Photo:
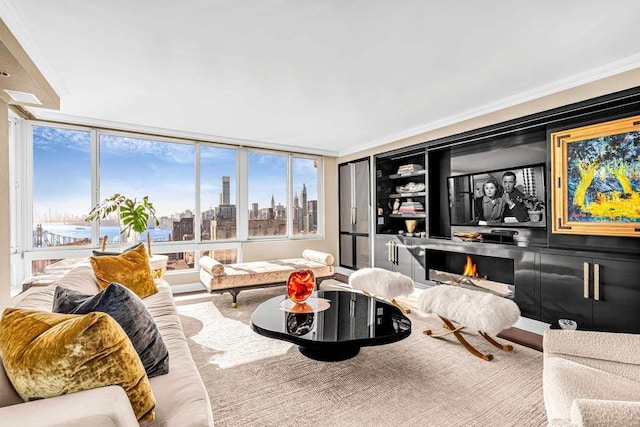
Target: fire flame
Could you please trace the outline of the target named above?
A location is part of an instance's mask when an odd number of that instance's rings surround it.
[[[466,259],[466,263],[462,275],[477,278],[479,277],[479,274],[477,273],[476,264],[474,263],[469,255],[467,255]]]

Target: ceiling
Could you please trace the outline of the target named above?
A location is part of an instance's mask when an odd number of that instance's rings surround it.
[[[473,1],[385,0],[192,0],[188,1],[72,0],[0,0],[0,16],[60,97],[60,111],[28,108],[38,118],[159,133],[254,146],[266,146],[327,155],[345,155],[514,105],[578,85],[640,67],[640,3],[636,0],[541,0],[529,3],[506,0]]]

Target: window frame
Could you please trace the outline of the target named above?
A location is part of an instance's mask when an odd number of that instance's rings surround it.
[[[199,271],[198,262],[202,252],[219,249],[237,249],[239,263],[243,261],[242,244],[254,241],[324,239],[323,160],[322,156],[212,142],[186,138],[147,134],[122,130],[101,129],[97,127],[37,120],[27,120],[17,117],[16,158],[24,167],[18,169],[16,199],[17,203],[13,210],[19,211],[15,227],[18,238],[16,250],[22,258],[22,276],[27,277],[32,274],[31,267],[32,261],[45,259],[87,257],[100,245],[99,222],[92,223],[91,244],[72,248],[49,247],[39,248],[33,246],[33,184],[33,127],[48,127],[67,130],[90,132],[91,148],[91,205],[95,206],[100,200],[100,136],[105,135],[191,145],[195,146],[195,157],[194,176],[195,181],[194,198],[194,230],[199,230],[202,222],[202,213],[200,197],[201,182],[200,147],[216,147],[235,150],[236,154],[236,239],[202,241],[200,232],[194,232],[194,239],[186,242],[154,242],[154,253],[195,252],[195,268],[183,271]],[[249,221],[248,184],[248,161],[250,153],[262,153],[268,155],[281,155],[286,157],[286,211],[287,218],[286,235],[248,237]],[[318,198],[318,218],[317,233],[305,235],[293,235],[292,195],[293,181],[292,166],[294,158],[317,160],[318,166],[317,180]],[[168,276],[179,272],[167,272]]]

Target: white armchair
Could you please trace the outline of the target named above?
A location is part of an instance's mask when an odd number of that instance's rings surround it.
[[[544,398],[548,421],[550,426],[619,426],[640,425],[640,335],[586,331],[546,330],[544,336],[544,361],[543,380]]]

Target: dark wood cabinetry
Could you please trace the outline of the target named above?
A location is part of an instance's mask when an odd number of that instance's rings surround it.
[[[638,280],[640,276],[640,263],[636,261],[586,256],[572,256],[555,253],[542,253],[540,266],[541,280],[541,320],[556,325],[559,318],[575,319],[580,329],[593,329],[603,331],[640,333],[640,311],[638,307],[640,300],[640,288]]]
[[[497,269],[504,269],[506,259],[514,268],[505,282],[515,287],[514,299],[519,306],[523,316],[556,325],[559,318],[576,320],[580,329],[640,333],[640,239],[628,237],[553,234],[548,222],[542,227],[528,227],[524,224],[452,224],[450,217],[449,177],[543,164],[547,212],[551,212],[551,197],[549,135],[554,132],[640,114],[640,87],[431,141],[375,156],[375,207],[372,213],[374,224],[374,266],[401,272],[420,282],[428,280],[430,266],[443,267],[444,252],[493,258]],[[426,211],[413,213],[399,212],[393,208],[396,202],[420,202]],[[480,233],[484,242],[463,241],[459,237],[463,233]],[[414,191],[398,191],[407,183],[424,183],[426,188]],[[408,235],[407,219],[417,219],[416,229]],[[419,170],[406,171],[402,165],[420,164]],[[518,231],[504,239],[505,229]]]
[[[369,222],[371,206],[370,201],[370,176],[369,159],[364,159],[339,165],[339,186],[340,190],[339,201],[340,253],[340,265],[347,268],[358,269],[370,266]]]
[[[416,282],[420,283],[424,283],[426,279],[425,268],[425,251],[420,245],[420,239],[387,235],[378,235],[375,240],[375,266],[389,270],[399,272],[411,278]]]

